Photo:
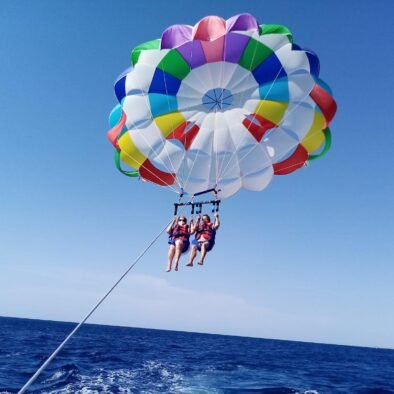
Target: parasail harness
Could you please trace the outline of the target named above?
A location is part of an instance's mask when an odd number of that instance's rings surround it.
[[[174,216],[176,216],[178,212],[178,207],[191,206],[191,215],[197,214],[198,215],[202,213],[202,209],[203,205],[212,205],[212,213],[219,212],[219,207],[221,202],[218,198],[218,194],[221,190],[217,190],[216,188],[212,188],[207,190],[193,194],[192,198],[187,202],[184,203],[180,201],[184,195],[182,191],[179,198],[179,202],[174,203]],[[216,195],[214,200],[202,201],[195,202],[194,199],[195,197],[212,192]]]

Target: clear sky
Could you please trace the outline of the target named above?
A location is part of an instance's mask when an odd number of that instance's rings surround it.
[[[123,176],[114,168],[112,147],[106,139],[107,118],[116,101],[113,91],[113,81],[128,66],[130,50],[140,43],[159,37],[167,26],[177,23],[193,24],[206,15],[218,15],[226,18],[241,12],[253,13],[261,23],[281,23],[291,28],[295,42],[316,52],[321,60],[321,76],[332,87],[339,109],[332,124],[333,146],[328,155],[290,176],[276,178],[263,193],[241,192],[224,202],[221,213],[222,224],[215,249],[208,257],[206,265],[169,274],[164,272],[167,252],[166,236],[162,237],[90,321],[99,323],[322,342],[394,348],[394,238],[393,113],[392,92],[394,88],[393,29],[387,18],[394,12],[393,1],[247,1],[156,1],[1,0],[0,8],[0,315],[78,321],[123,272],[171,217],[175,193]]]

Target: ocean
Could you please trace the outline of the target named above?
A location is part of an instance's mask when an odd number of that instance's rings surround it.
[[[190,393],[200,394],[211,393],[234,394],[238,393],[291,394],[355,393],[364,394],[383,394],[394,393],[394,350],[263,339],[136,328],[129,328],[89,324],[83,326],[31,387],[30,393]],[[76,325],[73,323],[0,317],[0,393],[16,393]]]

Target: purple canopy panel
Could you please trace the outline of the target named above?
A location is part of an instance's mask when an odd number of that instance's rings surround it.
[[[224,61],[232,63],[238,63],[240,58],[242,55],[248,42],[249,42],[250,37],[245,35],[233,33],[228,33],[225,37],[225,41],[224,50],[225,50],[224,57]]]
[[[257,30],[258,32],[258,24],[256,20],[252,15],[248,14],[240,14],[234,16],[230,18],[226,21],[226,29],[228,32],[233,31],[238,31]]]
[[[201,42],[197,40],[193,40],[188,42],[177,48],[177,50],[189,64],[192,69],[200,66],[206,63],[206,59],[201,44]]]
[[[191,40],[192,36],[192,27],[187,25],[173,25],[168,28],[163,32],[161,42],[161,49],[169,49],[176,48],[185,43]]]

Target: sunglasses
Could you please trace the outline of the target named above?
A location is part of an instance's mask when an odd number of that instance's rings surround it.
[[[185,219],[181,218],[177,220],[180,221],[185,222]]]

